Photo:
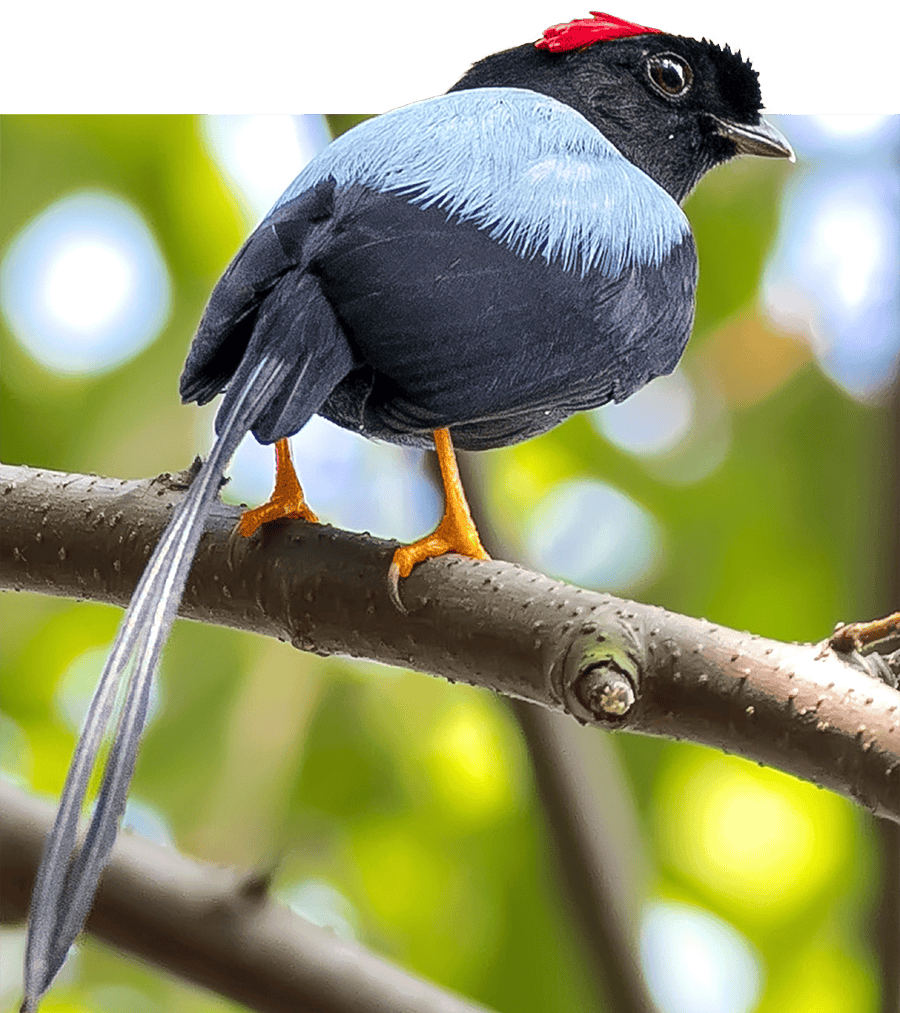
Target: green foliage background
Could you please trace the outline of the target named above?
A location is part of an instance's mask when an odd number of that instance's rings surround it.
[[[200,858],[253,869],[278,859],[277,890],[289,900],[303,883],[330,883],[340,915],[364,943],[433,979],[504,1011],[591,1010],[595,1001],[559,896],[526,750],[502,700],[416,674],[308,656],[252,636],[180,622],[164,657],[159,708],[139,760],[133,795],[163,816],[179,848]],[[824,379],[801,342],[772,330],[755,307],[760,274],[776,228],[788,166],[744,159],[708,176],[688,205],[703,264],[697,326],[685,361],[707,419],[686,445],[664,459],[642,460],[607,444],[582,416],[518,448],[480,455],[489,505],[508,544],[521,545],[523,520],[556,482],[571,477],[598,478],[624,490],[653,515],[664,537],[665,564],[634,596],[761,634],[790,639],[822,639],[837,619],[864,618],[885,608],[872,534],[889,523],[880,466],[885,429],[884,411],[854,402]],[[3,461],[134,478],[185,467],[198,447],[197,408],[179,405],[176,381],[189,340],[213,284],[248,228],[200,139],[197,122],[190,117],[46,116],[3,119],[2,247],[54,200],[82,188],[107,190],[131,202],[153,228],[172,276],[174,309],[167,327],[141,355],[102,376],[59,376],[34,362],[4,326],[1,416]],[[763,1013],[869,1013],[879,1005],[868,928],[878,883],[874,838],[868,818],[845,801],[771,771],[688,745],[622,736],[615,740],[632,779],[653,876],[652,895],[705,908],[734,924],[755,947],[764,974]],[[1,701],[4,773],[50,799],[59,793],[74,743],[54,696],[62,678],[95,679],[120,614],[110,607],[22,595],[5,595]],[[49,1011],[141,1010],[214,1011],[230,1005],[86,940],[43,1008]],[[721,465],[699,481],[682,480],[722,434],[730,445]]]

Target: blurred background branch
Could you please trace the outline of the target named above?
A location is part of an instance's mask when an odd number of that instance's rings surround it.
[[[592,970],[598,993],[598,1006],[622,1013],[658,1013],[640,959],[641,912],[650,897],[650,867],[641,835],[636,799],[614,741],[594,728],[579,727],[566,716],[513,697],[507,703],[526,744],[554,856],[556,875],[584,954],[585,964]],[[485,503],[483,474],[477,465],[477,454],[460,453],[457,460],[469,504],[485,548],[492,557],[516,562],[511,546],[504,543]],[[437,489],[440,479],[435,455],[429,455],[430,475]]]
[[[236,872],[194,863],[171,848],[165,848],[131,834],[119,835],[85,929],[110,944],[262,1013],[293,1013],[310,1008],[320,1013],[369,1013],[374,1009],[402,1013],[484,1013],[486,1009],[437,988],[383,960],[359,946],[309,922],[266,896],[266,879],[241,878]],[[23,922],[27,913],[31,888],[45,838],[52,825],[54,806],[31,798],[11,785],[0,782],[0,883],[2,924]]]

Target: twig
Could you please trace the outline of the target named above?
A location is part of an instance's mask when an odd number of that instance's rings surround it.
[[[832,634],[828,641],[829,645],[834,649],[838,651],[848,652],[854,650],[861,651],[866,647],[889,638],[900,637],[900,612],[896,612],[881,619],[840,625]]]

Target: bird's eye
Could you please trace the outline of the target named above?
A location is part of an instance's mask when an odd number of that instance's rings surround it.
[[[650,81],[657,90],[666,97],[677,97],[686,93],[692,85],[693,75],[691,68],[682,58],[670,53],[657,55],[650,58],[647,63],[647,69]]]

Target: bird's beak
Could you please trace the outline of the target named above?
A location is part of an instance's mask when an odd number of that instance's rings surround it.
[[[713,117],[717,132],[735,143],[738,154],[750,154],[759,156],[788,158],[792,162],[796,161],[795,153],[787,140],[782,133],[764,119],[760,119],[758,124],[751,126]]]

